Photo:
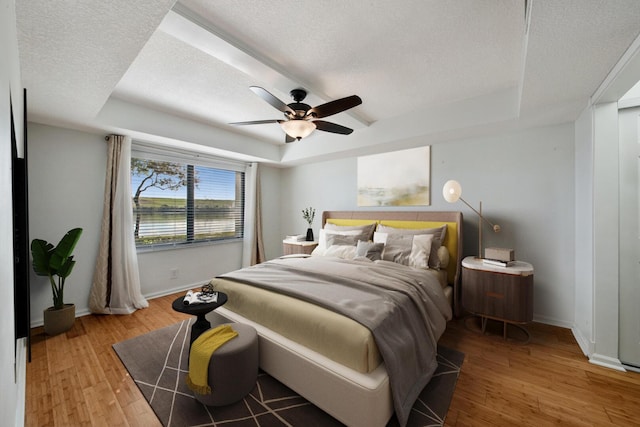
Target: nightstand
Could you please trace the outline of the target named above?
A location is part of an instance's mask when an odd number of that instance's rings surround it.
[[[487,319],[493,319],[503,322],[503,338],[507,339],[507,325],[512,324],[525,332],[528,341],[530,337],[529,333],[522,325],[533,320],[533,266],[527,262],[517,261],[507,267],[496,266],[485,264],[482,259],[475,257],[466,257],[462,262],[462,305],[464,309],[481,318],[482,324],[482,332],[485,332]]]
[[[297,242],[290,241],[286,240],[283,240],[283,249],[284,255],[301,254],[310,254],[318,246],[318,242],[303,241]]]

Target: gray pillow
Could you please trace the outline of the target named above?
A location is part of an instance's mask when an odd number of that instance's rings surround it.
[[[438,249],[441,247],[446,235],[447,228],[446,224],[440,227],[424,229],[408,229],[391,227],[379,224],[376,231],[383,233],[387,233],[389,236],[394,235],[409,235],[432,234],[434,235],[428,263],[431,268],[437,269],[441,268],[440,261],[438,257]]]
[[[382,259],[404,265],[409,265],[409,259],[412,250],[413,236],[412,234],[388,234],[382,257]]]
[[[384,249],[384,243],[376,243],[359,240],[357,244],[356,253],[356,257],[366,257],[372,261],[381,260],[382,258],[382,253]]]
[[[353,235],[330,234],[326,236],[326,244],[327,248],[328,248],[334,245],[338,245],[355,246],[361,240],[365,239],[366,236],[365,233],[360,233],[362,234]]]
[[[363,232],[365,236],[362,240],[366,241],[371,240],[377,224],[374,222],[370,224],[362,225],[338,225],[327,222],[324,227],[325,230],[340,231],[346,231],[359,230]]]

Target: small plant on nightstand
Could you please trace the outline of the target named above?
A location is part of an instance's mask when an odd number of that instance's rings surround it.
[[[315,215],[315,210],[313,207],[309,207],[302,210],[303,217],[306,222],[307,222],[309,226],[307,230],[306,239],[306,241],[314,241],[314,239],[312,225]]]

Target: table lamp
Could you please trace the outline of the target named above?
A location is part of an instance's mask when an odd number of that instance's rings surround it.
[[[460,200],[479,216],[479,232],[478,257],[482,259],[482,222],[484,221],[491,226],[494,232],[500,232],[501,229],[499,225],[493,224],[482,215],[482,203],[480,200],[479,211],[474,208],[461,197],[462,191],[461,185],[456,180],[448,180],[443,187],[443,196],[446,201],[450,203],[454,203],[459,200]]]

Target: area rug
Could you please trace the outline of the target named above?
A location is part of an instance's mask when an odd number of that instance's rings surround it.
[[[113,345],[115,351],[161,422],[166,427],[201,426],[226,426],[230,427],[253,426],[342,426],[340,422],[324,412],[269,375],[261,371],[256,386],[251,393],[238,403],[221,407],[208,407],[198,402],[186,385],[185,378],[188,371],[188,352],[191,320],[184,321]],[[443,425],[464,357],[464,353],[438,346],[438,368],[433,378],[420,395],[414,406],[407,426],[412,427],[439,426]],[[398,425],[395,415],[389,422],[389,427]]]

